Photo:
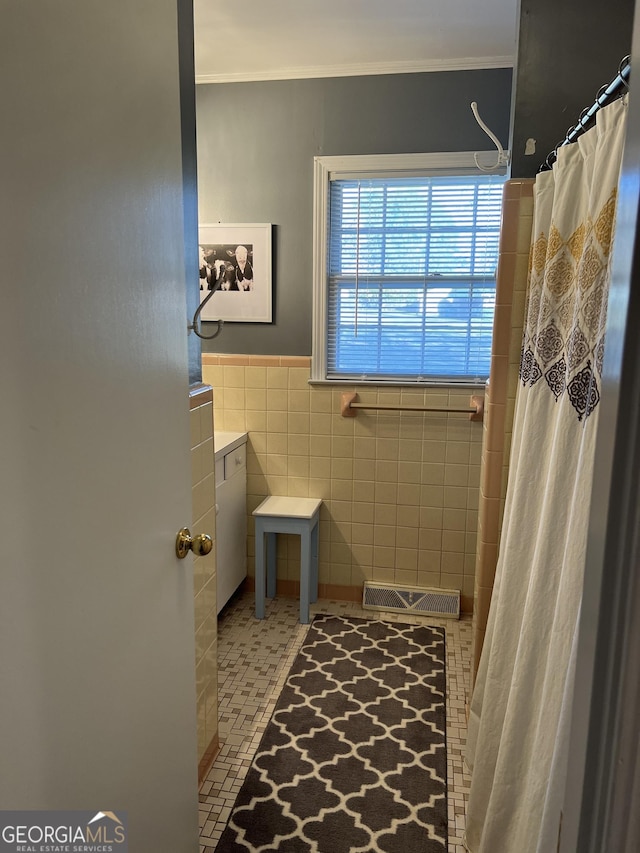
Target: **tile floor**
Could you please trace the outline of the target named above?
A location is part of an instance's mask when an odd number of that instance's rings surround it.
[[[220,613],[218,646],[219,666],[218,682],[221,750],[200,789],[200,853],[213,853],[224,828],[235,800],[294,659],[303,642],[308,626],[299,625],[298,600],[278,598],[267,602],[266,620],[258,621],[253,616],[253,594],[241,593]],[[353,603],[334,601],[320,601],[312,607],[312,613],[328,613],[441,625],[447,630],[447,723],[449,822],[449,853],[465,853],[462,841],[465,825],[465,812],[470,780],[463,766],[463,754],[466,736],[465,702],[470,681],[471,641],[471,620],[441,620],[365,610]]]

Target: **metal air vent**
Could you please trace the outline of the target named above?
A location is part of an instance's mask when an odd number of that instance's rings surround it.
[[[390,584],[371,582],[367,581],[364,585],[362,606],[366,609],[371,609],[409,612],[433,616],[458,619],[460,615],[460,591],[432,588],[408,588]]]

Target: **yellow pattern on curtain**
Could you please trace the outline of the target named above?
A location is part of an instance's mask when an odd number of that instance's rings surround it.
[[[548,237],[542,232],[536,239],[530,254],[529,285],[520,372],[522,384],[532,386],[543,377],[557,401],[566,393],[580,420],[590,415],[600,400],[599,382],[604,354],[604,331],[606,320],[606,289],[616,207],[617,189],[614,189],[594,221],[589,218],[578,226],[566,240],[553,223]]]

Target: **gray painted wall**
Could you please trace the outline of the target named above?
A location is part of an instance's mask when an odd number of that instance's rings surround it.
[[[479,71],[426,73],[248,83],[199,85],[196,90],[199,214],[201,222],[270,222],[274,224],[274,322],[270,324],[226,323],[219,337],[203,344],[203,351],[260,354],[311,355],[313,156],[330,155],[486,150],[492,145],[473,119],[469,102],[477,100],[482,117],[506,146],[508,138],[512,69],[495,69]],[[215,327],[204,323],[205,333]]]
[[[521,0],[517,72],[514,85],[511,174],[513,178],[533,177],[547,155],[577,121],[582,110],[594,102],[597,91],[615,77],[621,59],[631,51],[634,0],[616,0],[606,5],[597,0]],[[531,137],[537,140],[535,155],[524,155],[526,140]]]

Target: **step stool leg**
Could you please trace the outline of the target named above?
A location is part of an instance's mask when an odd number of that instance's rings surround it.
[[[267,598],[275,598],[276,592],[277,561],[276,556],[277,534],[273,532],[266,533],[267,547]]]
[[[317,602],[318,596],[318,565],[319,545],[318,541],[319,535],[319,522],[316,520],[311,533],[311,569],[310,592],[310,602],[313,603]]]
[[[301,557],[300,580],[300,622],[307,625],[310,621],[309,617],[311,572],[311,536],[309,526],[307,526],[301,530]]]
[[[255,527],[255,615],[257,619],[264,619],[265,615],[265,560],[264,537],[264,531],[261,519],[256,518]]]

